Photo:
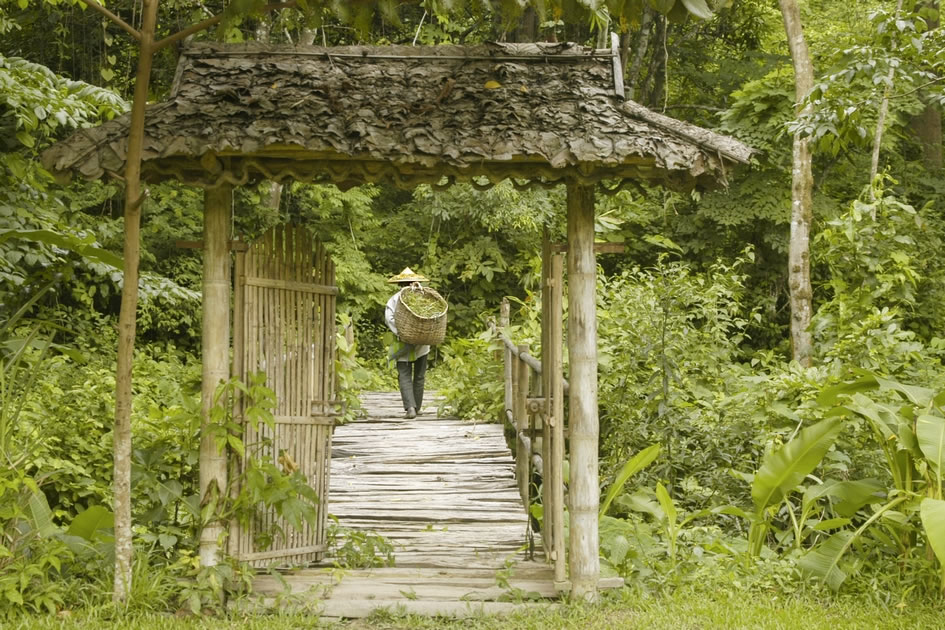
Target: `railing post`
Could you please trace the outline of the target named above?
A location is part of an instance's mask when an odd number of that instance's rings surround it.
[[[503,345],[504,389],[504,408],[505,414],[502,420],[506,420],[505,415],[512,410],[513,390],[513,366],[512,364],[513,356],[511,351],[504,342]],[[510,304],[507,298],[504,298],[501,305],[499,327],[500,325],[500,333],[504,334],[504,332],[510,324]]]
[[[562,318],[563,312],[563,256],[555,253],[551,262],[551,285],[549,311],[550,318],[549,333],[550,345],[547,358],[551,385],[550,393],[552,404],[550,415],[552,423],[550,479],[545,482],[551,487],[549,504],[555,513],[552,523],[552,535],[554,567],[554,581],[561,585],[566,579],[566,565],[563,517],[564,494],[563,463],[565,455],[564,442],[564,421],[563,332]]]
[[[513,413],[516,435],[516,475],[523,504],[527,511],[529,502],[529,489],[530,453],[522,437],[528,428],[527,401],[529,390],[529,379],[530,375],[529,368],[525,361],[520,359],[515,362],[516,366],[516,383]],[[528,345],[521,345],[517,347],[519,357],[528,350]]]
[[[552,291],[551,264],[552,250],[549,231],[546,225],[543,231],[542,247],[541,318],[541,355],[542,367],[541,378],[544,407],[542,411],[542,504],[543,508],[542,531],[542,541],[548,558],[555,562],[554,545],[554,524],[559,517],[553,503],[552,481],[553,475],[553,444],[552,385],[553,372],[550,368],[549,361],[552,355],[551,324],[552,313],[551,296]]]

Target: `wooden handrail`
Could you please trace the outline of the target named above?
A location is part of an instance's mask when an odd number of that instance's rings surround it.
[[[499,338],[510,352],[519,359],[526,363],[532,370],[538,374],[542,374],[542,365],[540,360],[536,358],[528,352],[520,352],[516,344],[507,337],[498,327],[495,323],[490,321],[489,325],[492,331],[497,334]],[[567,379],[563,379],[564,394],[568,394],[569,386]]]

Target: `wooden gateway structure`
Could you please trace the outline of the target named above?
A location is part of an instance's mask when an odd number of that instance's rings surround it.
[[[599,573],[597,522],[599,505],[596,311],[596,264],[594,242],[594,191],[613,191],[640,181],[686,190],[723,184],[732,166],[749,161],[751,150],[733,139],[657,114],[625,98],[618,48],[589,49],[567,43],[418,47],[295,47],[204,43],[183,49],[170,98],[147,108],[141,177],[150,182],[172,179],[205,188],[204,397],[208,402],[218,382],[230,376],[228,311],[230,299],[229,229],[233,187],[264,179],[332,183],[343,189],[369,182],[386,181],[407,189],[423,182],[439,188],[461,180],[483,188],[509,178],[515,186],[566,186],[568,307],[570,499],[569,577],[573,596],[595,598]],[[95,128],[82,130],[44,153],[44,165],[59,177],[120,178],[125,168],[129,119],[127,115]],[[226,482],[226,465],[208,447],[201,450],[201,488]],[[564,414],[559,375],[546,384],[552,396],[547,425],[560,428]],[[202,538],[202,560],[213,563],[221,530],[208,527]],[[552,318],[546,321],[546,335],[562,336]],[[561,374],[556,365],[543,374]],[[560,442],[552,456],[563,457]]]

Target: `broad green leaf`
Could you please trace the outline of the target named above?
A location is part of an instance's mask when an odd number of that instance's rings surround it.
[[[863,479],[837,482],[830,481],[807,488],[804,493],[804,501],[805,507],[817,499],[826,496],[834,498],[833,509],[840,516],[849,518],[865,505],[878,502],[884,500],[886,494],[884,485],[877,479]]]
[[[650,514],[656,521],[662,521],[666,516],[659,504],[655,501],[644,491],[640,491],[632,494],[624,494],[616,499],[615,504],[626,510]]]
[[[834,518],[816,522],[812,527],[813,530],[818,531],[827,531],[840,528],[850,524],[851,520],[848,518]]]
[[[875,376],[869,375],[852,382],[839,384],[822,390],[817,399],[817,404],[822,407],[827,407],[835,405],[838,398],[842,395],[850,395],[861,392],[875,390],[878,386]]]
[[[921,503],[920,508],[920,517],[923,524],[929,543],[942,566],[945,566],[945,500],[929,498],[924,498]]]
[[[80,537],[87,541],[92,541],[95,535],[98,530],[110,528],[114,526],[114,515],[110,510],[100,505],[93,505],[84,511],[76,515],[69,527],[67,533],[68,535]]]
[[[931,415],[920,415],[916,422],[916,434],[918,445],[924,456],[928,459],[930,464],[940,477],[943,473],[943,466],[945,466],[945,418]]]
[[[665,487],[659,482],[657,482],[656,489],[656,494],[657,498],[670,526],[676,523],[677,517],[677,512],[672,499]]]
[[[691,14],[702,19],[710,19],[713,17],[713,13],[704,0],[682,0],[682,3]]]
[[[661,448],[661,444],[654,444],[639,452],[626,462],[609,489],[601,506],[599,512],[599,516],[604,515],[615,497],[620,493],[627,480],[633,475],[647,466],[654,461],[659,454]]]
[[[885,406],[877,404],[869,398],[860,394],[854,394],[852,401],[843,407],[869,420],[877,431],[881,434],[884,440],[891,440],[898,439],[899,427],[900,422],[897,413]]]
[[[882,390],[892,390],[897,392],[914,404],[921,407],[927,406],[935,398],[935,393],[932,389],[904,384],[894,381],[882,378],[877,376],[876,380]]]
[[[757,514],[761,513],[765,508],[778,503],[815,469],[837,437],[843,426],[838,418],[830,418],[803,430],[792,440],[778,449],[769,453],[764,457],[761,467],[755,475],[752,485],[752,496]]]
[[[853,532],[847,531],[841,531],[831,536],[824,542],[808,552],[798,561],[799,567],[804,571],[822,579],[836,592],[848,575],[839,566],[840,559],[845,552],[854,536]]]
[[[60,529],[53,523],[52,513],[45,495],[41,492],[34,492],[29,495],[28,503],[32,519],[32,524],[36,532],[43,537],[47,537],[59,533]]]

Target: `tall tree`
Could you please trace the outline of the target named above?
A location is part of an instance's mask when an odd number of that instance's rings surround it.
[[[792,181],[790,237],[788,263],[788,276],[791,311],[791,338],[793,359],[807,368],[812,364],[813,352],[812,336],[809,329],[812,317],[812,290],[810,276],[810,234],[812,219],[812,193],[813,181],[811,165],[811,152],[807,138],[796,132],[793,140],[792,159]],[[813,66],[803,31],[797,0],[779,0],[795,75],[795,95],[799,115],[806,113],[810,106],[804,103],[813,86]]]

